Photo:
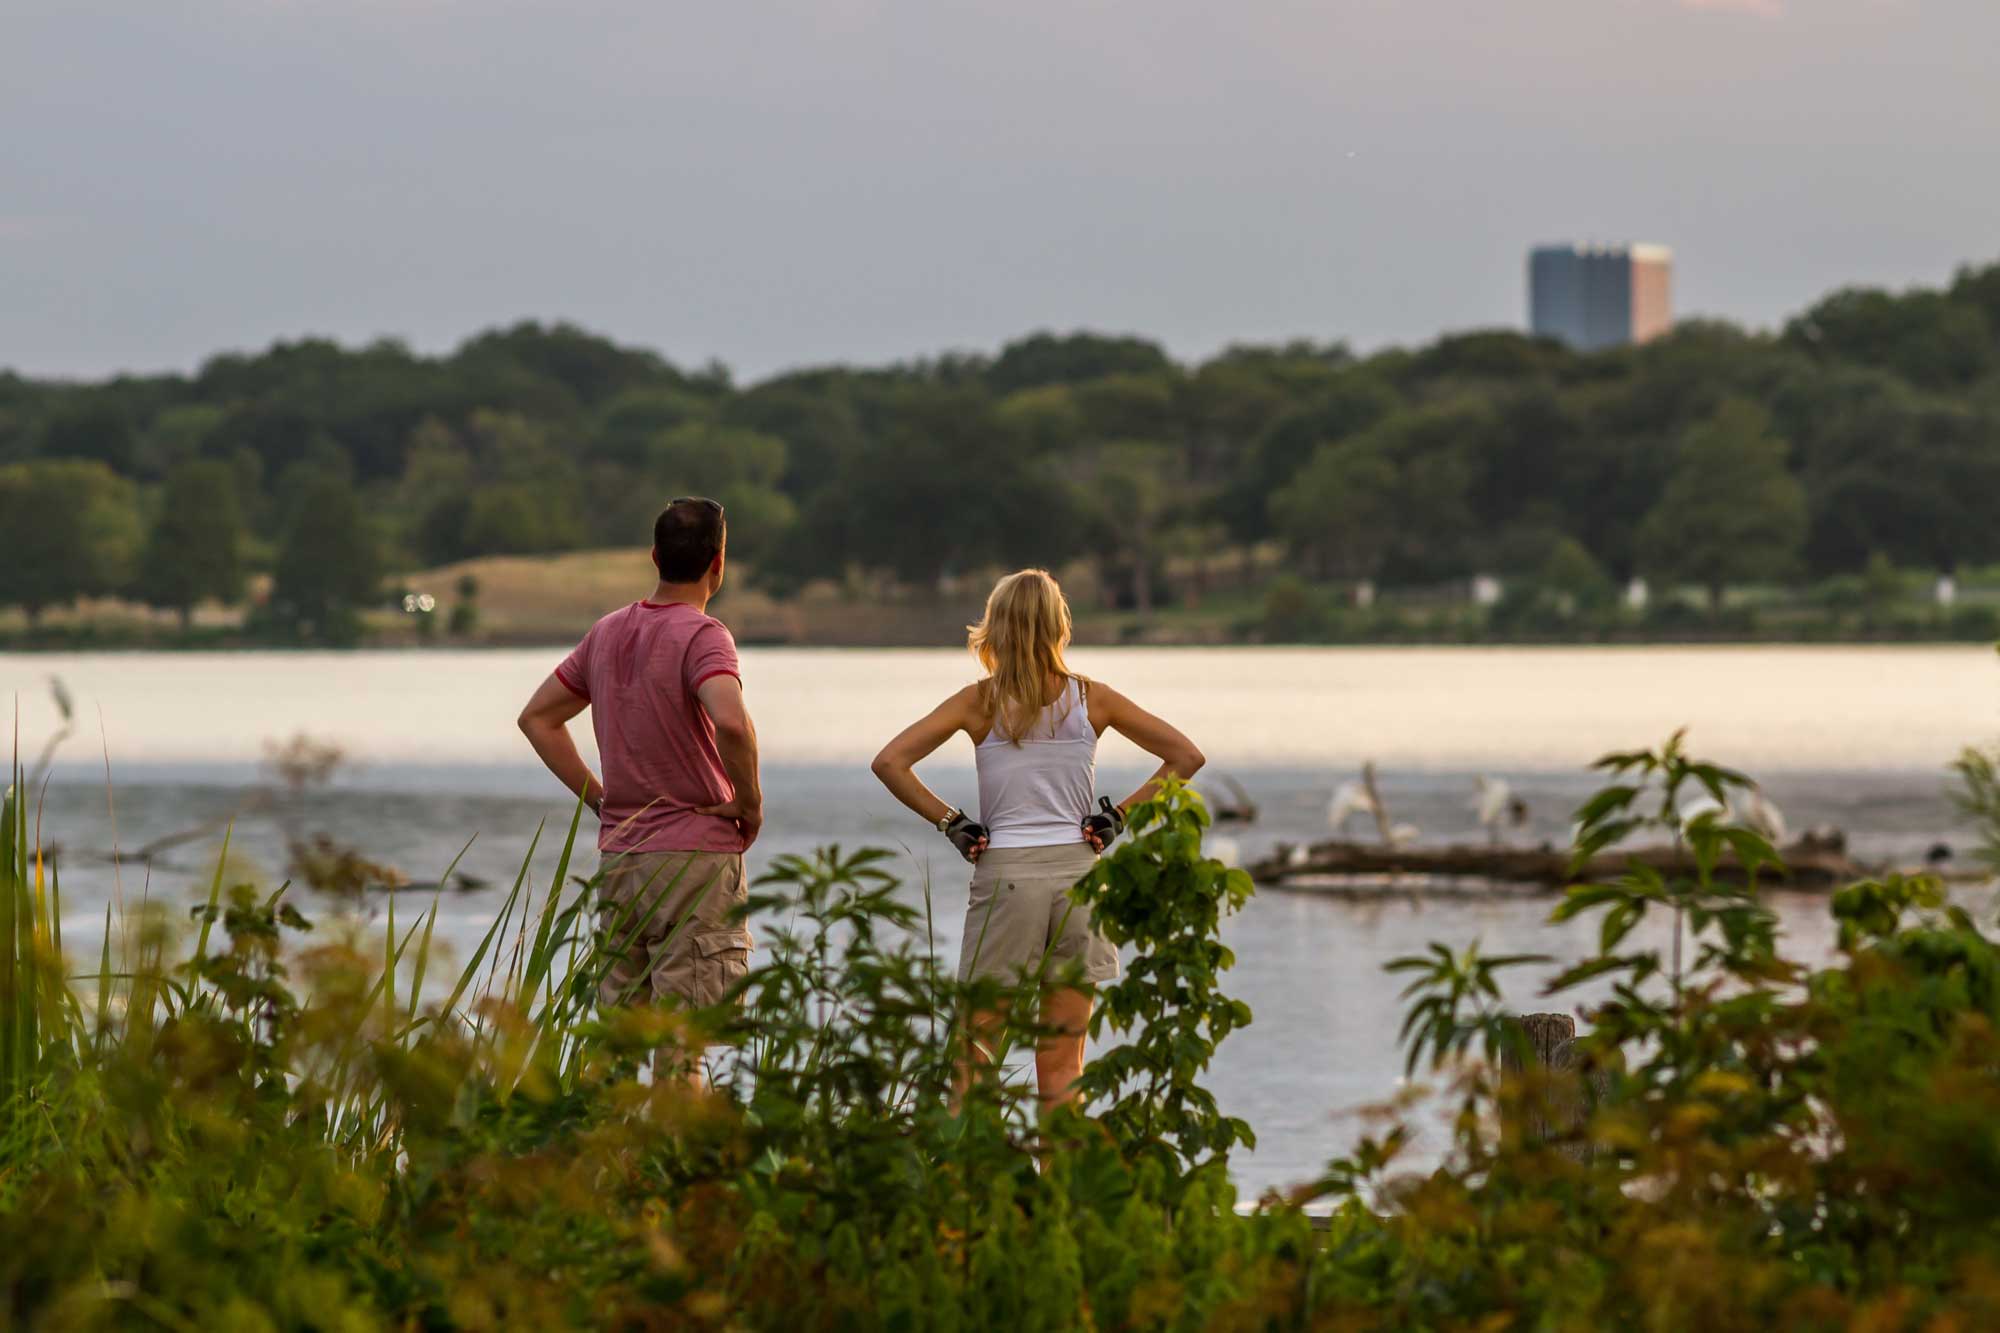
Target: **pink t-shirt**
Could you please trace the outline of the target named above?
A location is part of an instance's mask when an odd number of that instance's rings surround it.
[[[560,683],[590,703],[604,786],[599,838],[600,851],[743,851],[741,834],[732,819],[694,813],[695,808],[729,801],[735,794],[717,749],[713,724],[695,693],[704,682],[719,675],[741,676],[734,638],[723,624],[684,603],[661,604],[642,601],[605,615],[555,671]]]

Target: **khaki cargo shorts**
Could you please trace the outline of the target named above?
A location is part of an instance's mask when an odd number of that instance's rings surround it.
[[[1088,909],[1069,900],[1068,890],[1089,871],[1098,857],[1086,843],[1048,847],[988,848],[974,865],[959,971],[961,981],[985,976],[1013,981],[1024,975],[1055,981],[1073,964],[1080,965],[1080,982],[1094,986],[1114,979],[1120,971],[1117,949],[1092,928]]]
[[[753,936],[737,916],[748,898],[743,860],[739,853],[679,852],[607,854],[599,894],[600,938],[605,949],[617,955],[600,986],[600,1004],[644,1003],[674,997],[695,1007],[716,1004],[748,973]]]

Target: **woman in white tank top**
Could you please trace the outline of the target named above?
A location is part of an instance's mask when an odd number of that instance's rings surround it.
[[[889,742],[873,762],[873,771],[902,803],[933,824],[974,867],[961,954],[960,977],[1064,977],[1044,995],[1042,1022],[1057,1032],[1037,1048],[1037,1086],[1045,1105],[1066,1101],[1081,1070],[1093,988],[1118,975],[1117,953],[1066,895],[1122,827],[1124,812],[1151,795],[1161,778],[1191,778],[1205,759],[1188,737],[1107,686],[1071,673],[1063,657],[1071,637],[1070,611],[1056,580],[1044,570],[1024,570],[999,580],[967,642],[988,674],[959,691]],[[980,803],[977,820],[941,799],[916,776],[915,766],[962,730],[974,742]],[[1095,796],[1097,738],[1109,726],[1162,761],[1148,781],[1116,806]],[[990,1052],[975,1039],[974,1059],[990,1059]]]

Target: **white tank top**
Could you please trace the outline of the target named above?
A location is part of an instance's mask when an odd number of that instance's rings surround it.
[[[976,749],[981,816],[992,848],[1040,847],[1084,843],[1081,825],[1094,806],[1097,736],[1089,721],[1085,688],[1072,678],[1056,701],[1046,707],[1016,745],[996,721]]]

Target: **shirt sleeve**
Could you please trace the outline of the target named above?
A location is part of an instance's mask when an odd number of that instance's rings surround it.
[[[729,675],[741,680],[741,670],[735,643],[728,629],[719,622],[712,621],[695,632],[690,642],[684,661],[686,688],[691,695],[706,681],[720,675]]]
[[[588,669],[592,642],[595,633],[594,628],[557,666],[554,673],[559,682],[573,693],[586,701],[590,698]]]

